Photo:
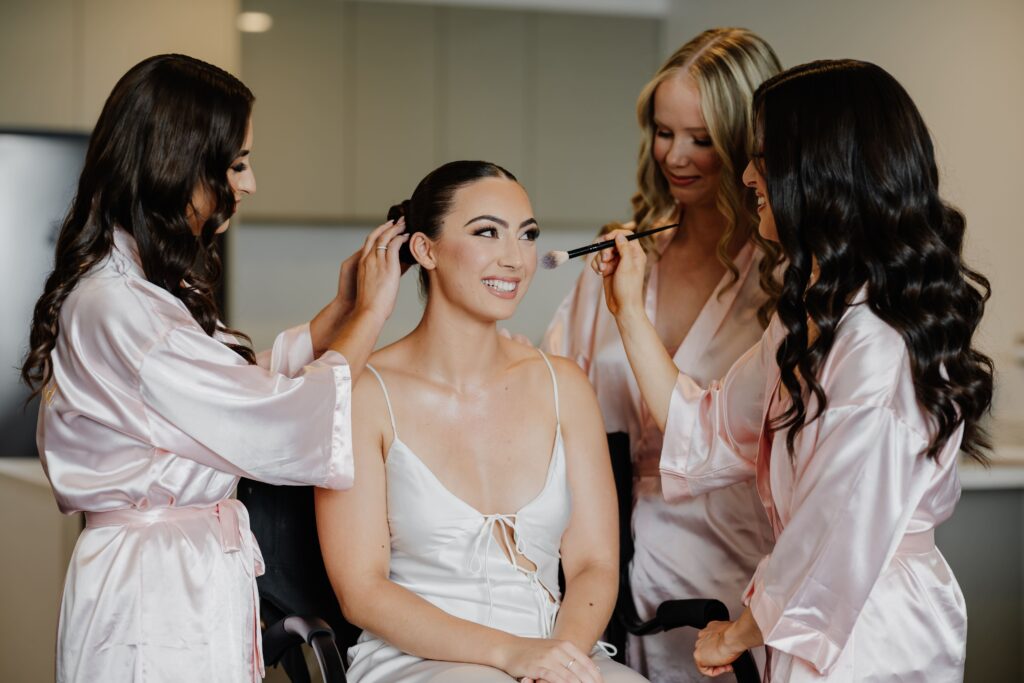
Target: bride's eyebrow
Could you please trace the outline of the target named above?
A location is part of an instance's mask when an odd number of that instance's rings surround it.
[[[503,227],[508,228],[508,223],[502,219],[489,215],[482,215],[471,219],[464,225],[464,227],[469,225],[474,222],[484,220],[493,222],[497,223]]]

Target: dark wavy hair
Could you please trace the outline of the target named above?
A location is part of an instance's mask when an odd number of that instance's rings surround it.
[[[840,318],[854,294],[865,285],[869,308],[902,336],[908,351],[917,400],[932,420],[933,432],[925,453],[934,459],[962,422],[964,429],[962,451],[984,463],[989,441],[979,422],[992,403],[993,363],[971,345],[990,293],[989,280],[963,263],[964,216],[941,199],[932,139],[919,112],[904,88],[882,68],[862,61],[817,61],[790,69],[765,82],[755,94],[754,111],[759,152],[754,156],[767,182],[768,197],[788,264],[777,309],[787,334],[776,354],[782,381],[792,400],[791,406],[771,423],[772,429],[788,429],[787,444],[792,455],[796,434],[825,409],[827,398],[816,377],[833,345]],[[818,337],[808,346],[808,318],[818,330]],[[813,394],[816,411],[809,418],[807,405]],[[811,283],[813,262],[817,262],[818,277]]]
[[[397,220],[403,216],[406,221],[406,233],[410,235],[420,232],[432,239],[437,239],[440,234],[443,222],[450,210],[454,193],[460,188],[482,178],[498,177],[518,182],[517,178],[507,170],[491,162],[471,160],[461,160],[447,163],[430,172],[419,182],[410,198],[390,207],[386,220]],[[401,262],[412,266],[417,263],[410,250],[408,240],[401,246],[400,257]],[[425,297],[429,287],[428,273],[421,268],[419,272],[419,283],[421,296]]]
[[[254,98],[250,90],[235,77],[215,66],[184,55],[169,54],[150,57],[130,69],[115,86],[105,104],[91,136],[77,192],[58,235],[53,270],[34,309],[29,348],[21,370],[22,380],[37,394],[53,375],[50,354],[60,333],[59,316],[64,301],[83,276],[111,251],[114,230],[121,227],[134,237],[146,278],[180,299],[206,333],[227,332],[248,341],[246,336],[220,325],[213,290],[222,269],[215,241],[215,231],[233,215],[236,201],[226,173],[242,149]],[[194,233],[190,216],[196,213],[192,198],[197,188],[208,197],[209,212],[198,235]],[[256,362],[249,345],[227,344],[250,363]]]

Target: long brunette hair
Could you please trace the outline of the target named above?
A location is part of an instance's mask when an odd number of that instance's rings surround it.
[[[786,429],[790,454],[798,432],[825,409],[827,398],[816,376],[833,345],[840,318],[856,291],[865,286],[870,309],[901,335],[907,347],[917,400],[932,420],[933,432],[925,453],[934,459],[960,425],[964,424],[963,451],[982,462],[990,441],[978,422],[991,406],[993,386],[993,361],[971,345],[990,293],[989,281],[962,261],[965,216],[942,200],[932,141],[921,115],[905,90],[891,75],[876,65],[852,60],[815,62],[795,67],[763,83],[754,100],[756,136],[761,148],[755,158],[766,180],[768,197],[788,264],[777,309],[787,334],[776,354],[782,381],[793,402],[772,424],[773,429]],[[808,346],[808,318],[817,327],[818,337]],[[816,412],[808,417],[807,402],[813,394]],[[813,262],[820,272],[811,284]]]
[[[168,54],[148,58],[130,69],[115,86],[105,104],[91,136],[76,194],[59,232],[53,270],[34,309],[28,352],[20,374],[35,396],[53,375],[50,357],[60,331],[59,316],[64,301],[83,276],[112,250],[114,228],[122,228],[135,238],[146,279],[180,299],[206,333],[227,332],[249,341],[246,336],[220,325],[213,290],[222,268],[214,237],[216,230],[234,214],[235,200],[226,173],[242,149],[254,98],[250,90],[235,77],[213,65],[182,55]],[[208,212],[198,235],[193,232],[191,216],[196,214],[192,196],[199,189],[208,199]],[[254,354],[247,345],[227,344],[249,362],[254,362]]]

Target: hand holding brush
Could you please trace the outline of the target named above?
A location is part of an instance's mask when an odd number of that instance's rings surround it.
[[[542,266],[547,269],[554,269],[573,258],[616,246],[614,240],[607,240],[592,243],[588,245],[567,251],[556,250],[548,252],[541,260]],[[631,234],[626,239],[631,241],[655,234],[659,232],[678,227],[680,223],[676,223]]]

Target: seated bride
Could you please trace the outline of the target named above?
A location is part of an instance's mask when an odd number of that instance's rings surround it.
[[[641,683],[646,679],[610,659],[597,640],[608,622],[616,598],[618,555],[615,492],[600,413],[588,379],[575,365],[499,335],[496,323],[513,315],[536,271],[538,229],[527,194],[510,173],[488,162],[460,161],[446,164],[423,178],[410,199],[393,208],[389,218],[404,217],[409,238],[401,247],[404,262],[418,264],[426,303],[422,320],[409,335],[374,354],[354,389],[352,422],[357,475],[352,490],[316,492],[318,527],[325,564],[346,619],[365,630],[349,654],[352,683],[428,682]],[[559,590],[559,562],[565,575],[565,595]]]

